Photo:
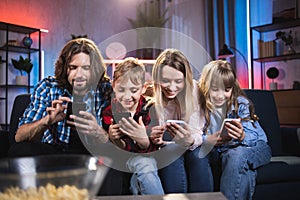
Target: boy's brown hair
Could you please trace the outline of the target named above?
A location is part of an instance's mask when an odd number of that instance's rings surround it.
[[[127,80],[129,79],[133,84],[140,85],[144,85],[145,81],[145,68],[143,64],[136,59],[132,57],[128,57],[130,58],[127,58],[122,62],[118,64],[114,72],[113,79],[113,87],[116,81],[122,78],[122,81]]]

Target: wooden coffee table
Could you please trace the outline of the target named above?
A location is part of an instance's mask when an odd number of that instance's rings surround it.
[[[226,200],[225,196],[220,192],[211,192],[209,193],[184,193],[186,194],[180,193],[176,194],[156,195],[129,195],[111,196],[98,196],[93,200]]]

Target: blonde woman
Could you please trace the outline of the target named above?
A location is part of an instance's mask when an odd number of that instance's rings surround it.
[[[152,75],[154,87],[154,94],[156,110],[159,117],[160,125],[152,128],[151,138],[154,143],[163,145],[162,149],[166,154],[161,157],[157,156],[158,164],[163,160],[170,160],[168,165],[159,170],[159,174],[164,188],[165,193],[207,192],[212,191],[212,176],[211,171],[207,157],[199,158],[199,147],[202,143],[202,128],[204,124],[204,120],[201,116],[198,101],[197,83],[193,79],[191,67],[186,57],[179,50],[173,49],[165,49],[158,57],[153,67]],[[175,121],[169,123],[168,120],[179,120],[180,124]]]

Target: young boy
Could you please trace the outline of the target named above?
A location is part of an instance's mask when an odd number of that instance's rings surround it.
[[[150,156],[146,156],[140,153],[149,153],[157,150],[158,146],[153,144],[150,140],[148,136],[151,130],[149,125],[152,124],[158,123],[156,117],[151,119],[149,110],[151,106],[142,95],[146,91],[145,82],[145,68],[137,59],[131,58],[126,58],[123,62],[119,63],[114,72],[112,86],[113,86],[114,96],[111,103],[103,112],[103,127],[108,131],[110,141],[120,148],[133,153],[126,163],[128,170],[133,173],[130,185],[130,189],[133,194],[164,194],[157,170],[156,160]]]

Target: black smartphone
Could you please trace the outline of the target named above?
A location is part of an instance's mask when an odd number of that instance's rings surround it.
[[[67,107],[66,119],[72,121],[72,119],[70,119],[70,115],[73,115],[80,116],[79,111],[86,111],[86,103],[82,102],[68,102]]]
[[[129,118],[131,116],[130,112],[123,112],[121,113],[113,113],[113,115],[114,123],[118,124],[120,120],[124,117],[125,118]]]

